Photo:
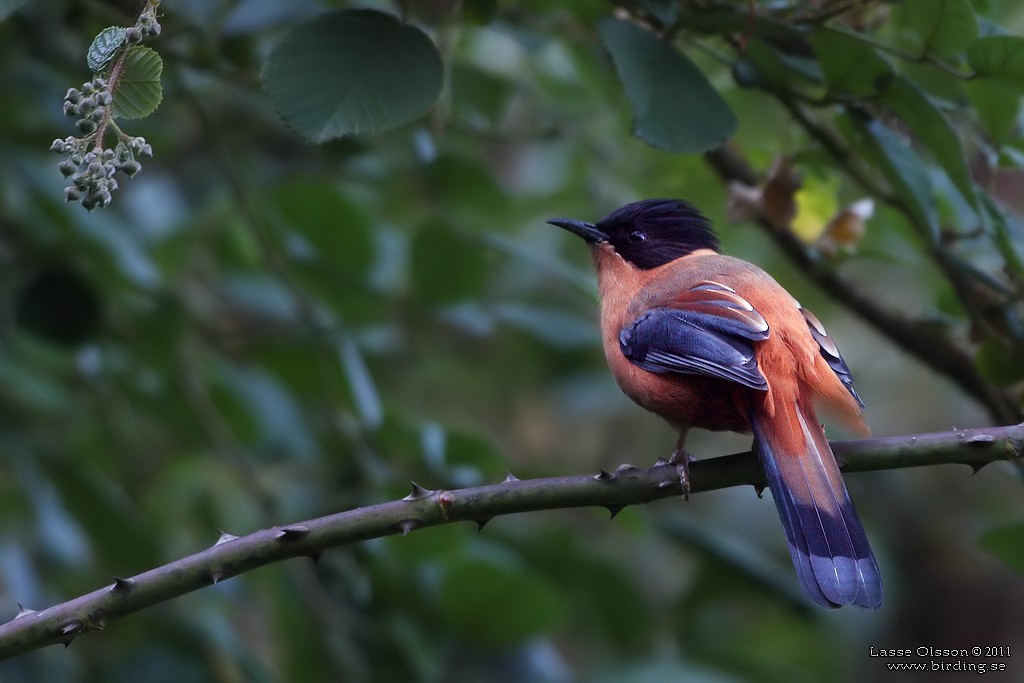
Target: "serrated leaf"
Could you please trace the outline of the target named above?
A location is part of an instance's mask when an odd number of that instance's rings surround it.
[[[853,36],[826,29],[821,29],[816,31],[809,37],[820,63],[826,80],[832,90],[849,93],[860,96],[874,95],[887,87],[892,79],[894,72],[892,65],[877,52],[873,47]]]
[[[87,64],[94,73],[102,70],[126,41],[126,28],[118,26],[113,26],[104,29],[96,36],[87,52]]]
[[[882,99],[896,115],[905,122],[915,138],[931,153],[967,202],[973,206],[977,206],[973,183],[961,140],[945,115],[936,108],[929,99],[914,83],[902,76],[898,76],[883,95]]]
[[[138,119],[148,116],[158,107],[162,99],[161,75],[162,71],[162,60],[157,52],[148,47],[134,46],[129,49],[125,57],[123,70],[118,82],[113,102],[113,114],[115,118]]]
[[[625,89],[634,114],[634,134],[655,147],[669,151],[688,153],[699,153],[721,146],[736,129],[737,121],[734,113],[697,67],[673,46],[638,25],[620,19],[606,19],[597,26],[603,42],[613,58],[619,78]]]
[[[965,50],[978,34],[978,21],[969,0],[903,0],[903,10],[920,40],[918,47],[922,54],[931,53],[944,57],[950,56]]]
[[[411,121],[424,114],[437,99],[443,82],[443,68],[437,48],[420,29],[402,23],[392,15],[374,10],[339,10],[320,15],[290,30],[272,50],[264,65],[263,80],[271,101],[283,120],[300,134],[315,142],[392,128]]]

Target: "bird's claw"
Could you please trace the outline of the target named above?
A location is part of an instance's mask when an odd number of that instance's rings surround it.
[[[690,463],[696,461],[695,457],[683,449],[678,448],[673,451],[667,463],[675,466],[679,479],[684,500],[689,501],[690,485],[689,467]]]

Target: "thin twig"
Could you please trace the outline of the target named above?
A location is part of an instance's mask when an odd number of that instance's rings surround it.
[[[624,465],[612,472],[525,480],[510,476],[502,483],[458,490],[427,490],[414,484],[410,495],[402,499],[263,530],[239,537],[225,534],[210,548],[129,578],[119,578],[111,585],[61,604],[39,611],[22,608],[17,617],[0,626],[0,659],[7,659],[53,643],[68,643],[81,634],[106,627],[113,620],[261,566],[296,556],[316,557],[329,548],[427,527],[462,521],[475,521],[481,526],[495,516],[532,511],[602,505],[614,514],[623,507],[682,495],[678,471],[674,465],[658,464],[647,469]],[[837,442],[832,447],[847,472],[958,463],[977,469],[998,460],[1019,461],[1024,451],[1024,424],[1012,426]],[[743,485],[765,486],[763,474],[754,454],[747,452],[694,462],[690,467],[690,493]]]

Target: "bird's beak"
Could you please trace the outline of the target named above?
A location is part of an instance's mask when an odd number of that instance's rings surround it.
[[[589,243],[598,243],[608,241],[608,236],[598,228],[595,224],[587,222],[571,219],[552,219],[547,221],[548,223],[567,230],[582,238]]]

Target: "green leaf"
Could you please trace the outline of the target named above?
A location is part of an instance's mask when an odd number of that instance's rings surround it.
[[[414,295],[431,304],[444,304],[473,297],[480,292],[487,280],[489,270],[485,251],[445,225],[430,224],[420,229],[412,240],[410,263]]]
[[[698,153],[720,147],[736,129],[737,121],[734,113],[696,66],[674,47],[638,25],[620,19],[605,19],[598,26],[601,37],[613,59],[620,79],[624,86],[635,117],[633,133],[655,147],[673,152]]]
[[[757,85],[773,87],[791,85],[797,82],[821,83],[823,76],[820,66],[816,60],[785,53],[764,40],[754,38],[748,43],[747,48],[734,66],[734,73],[739,64],[746,63],[757,75]]]
[[[976,39],[972,42],[968,50],[968,61],[970,65],[979,76],[992,77],[1009,80],[1019,87],[1024,87],[1024,37],[1014,36],[991,36]]]
[[[913,219],[917,223],[916,228],[926,231],[928,239],[933,243],[937,241],[939,232],[937,209],[934,190],[923,163],[914,151],[896,134],[884,126],[881,122],[855,110],[850,110],[840,117],[839,124],[858,149],[862,149],[865,155],[883,172],[896,194],[904,200]]]
[[[1021,106],[1021,87],[1007,80],[1000,78],[978,78],[964,83],[965,89],[981,127],[992,141],[999,145],[1010,139],[1016,126]]]
[[[533,576],[502,563],[477,559],[462,559],[449,566],[441,582],[439,600],[440,615],[445,623],[467,641],[489,646],[513,646],[548,630],[556,625],[564,611],[564,602],[556,589],[538,576]]]
[[[1021,95],[1024,91],[1024,38],[1018,36],[992,35],[973,40],[968,50],[968,62],[978,76],[964,85],[982,127],[994,142],[1003,143],[1010,137],[1017,123],[1021,102]]]
[[[1013,385],[1024,379],[1024,355],[1015,352],[1012,347],[995,338],[987,337],[978,347],[976,362],[979,369],[983,376],[995,385],[1004,387]]]
[[[403,24],[393,15],[373,10],[340,10],[319,15],[289,31],[271,51],[264,65],[263,80],[273,104],[284,121],[302,135],[315,142],[392,128],[411,121],[425,113],[438,97],[443,82],[443,67],[437,50],[428,37],[417,28]]]
[[[946,117],[934,106],[930,100],[914,83],[902,76],[898,76],[881,97],[887,106],[905,122],[915,138],[933,155],[967,202],[973,206],[977,205],[973,183],[962,143],[957,133]]]
[[[361,422],[368,429],[375,430],[383,423],[385,415],[383,403],[375,381],[367,366],[362,353],[352,337],[345,334],[338,342],[337,351],[340,365],[348,384],[352,399]]]
[[[872,47],[854,36],[826,29],[819,29],[810,36],[810,40],[818,57],[827,82],[832,90],[849,93],[860,96],[868,96],[876,94],[888,86],[894,74],[893,66]]]
[[[1024,524],[1011,524],[992,528],[979,539],[979,545],[1002,561],[1017,574],[1024,575]]]
[[[94,39],[87,52],[87,64],[93,72],[100,72],[108,63],[125,42],[126,38],[126,28],[118,26],[112,26],[102,30]]]
[[[159,105],[162,99],[162,88],[160,79],[162,72],[162,60],[158,53],[148,47],[134,46],[129,49],[125,57],[124,68],[118,83],[113,102],[113,114],[115,118],[134,119],[144,118],[153,112]]]
[[[919,47],[921,54],[930,53],[945,57],[960,53],[968,47],[978,34],[978,21],[969,0],[904,0],[902,8],[920,39]]]
[[[344,196],[332,185],[312,177],[289,180],[276,189],[274,195],[276,203],[289,227],[299,231],[317,251],[318,260],[346,272],[362,275],[369,269],[374,257],[372,221],[368,215]]]

